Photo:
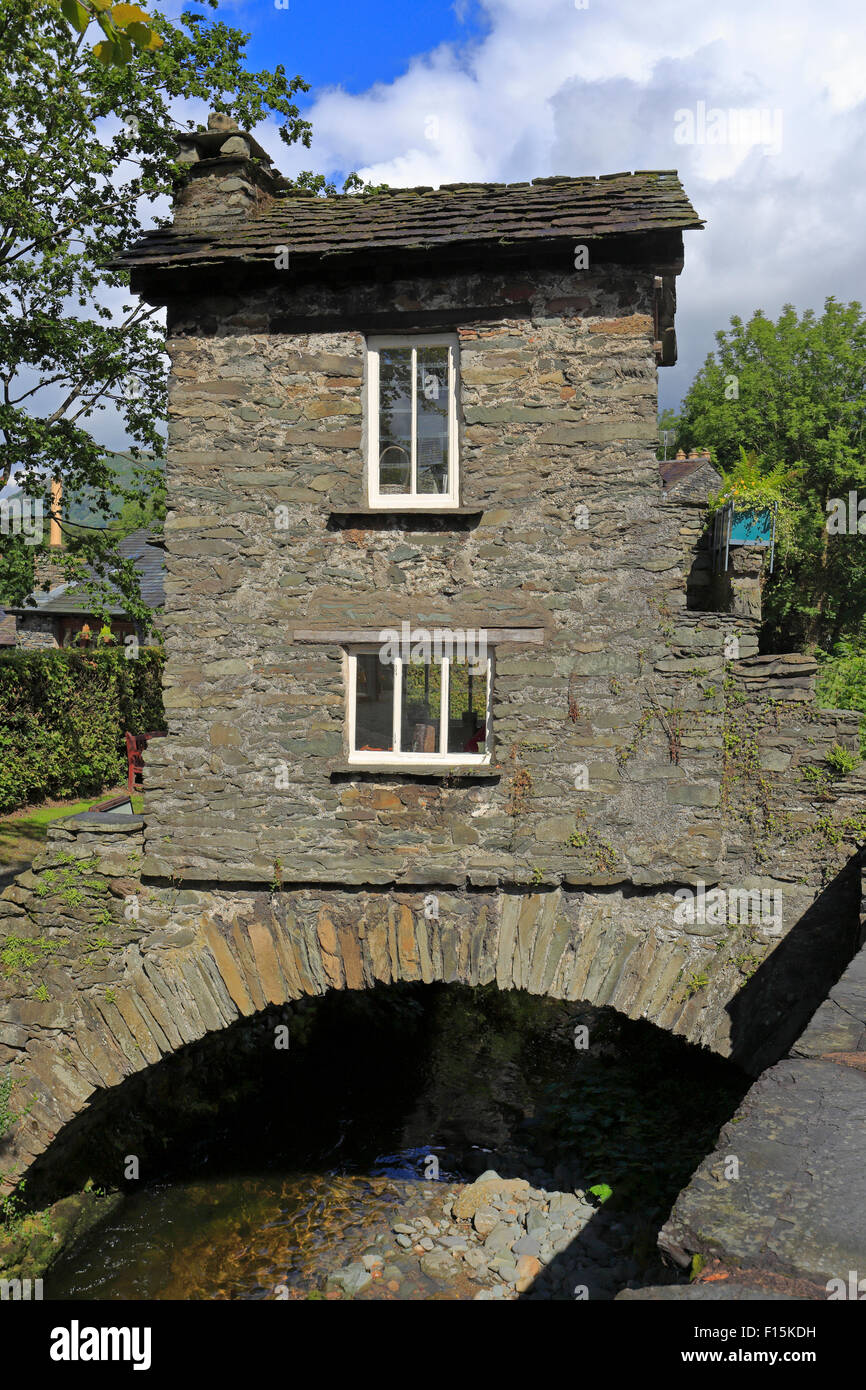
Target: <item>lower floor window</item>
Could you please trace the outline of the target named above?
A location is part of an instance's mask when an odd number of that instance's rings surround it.
[[[447,656],[422,659],[382,656],[380,649],[356,649],[349,652],[349,730],[350,762],[446,762],[454,765],[489,762],[491,747],[491,668],[489,659],[467,661]]]

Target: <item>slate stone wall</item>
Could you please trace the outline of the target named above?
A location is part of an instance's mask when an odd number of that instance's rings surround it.
[[[652,274],[640,267],[597,266],[582,274],[550,263],[509,273],[444,271],[426,279],[291,281],[291,268],[270,288],[172,304],[166,705],[170,736],[147,749],[145,879],[213,893],[333,891],[339,912],[371,891],[386,917],[401,891],[472,894],[505,892],[590,893],[616,940],[633,915],[654,954],[678,1003],[664,1023],[718,1048],[753,1058],[776,1048],[819,996],[783,967],[775,932],[673,921],[673,891],[686,884],[782,893],[787,958],[825,990],[851,954],[859,900],[844,870],[862,839],[856,806],[834,808],[841,795],[822,759],[834,743],[856,748],[858,716],[814,708],[815,662],[801,656],[758,658],[759,564],[736,552],[728,576],[713,577],[702,537],[706,498],[715,476],[709,466],[665,494],[655,457],[656,393]],[[338,643],[296,641],[294,631],[393,627],[405,619],[416,625],[535,627],[541,642],[496,647],[493,767],[450,776],[361,772],[346,765],[344,653]],[[364,329],[384,329],[457,331],[460,348],[461,515],[423,519],[370,513],[364,479]],[[753,999],[772,975],[773,984],[752,1017],[729,1017],[744,985]],[[574,917],[580,937],[594,909]]]
[[[310,284],[273,291],[172,306],[166,705],[170,737],[148,750],[147,869],[152,875],[228,881],[432,882],[496,883],[570,874],[579,882],[616,881],[636,870],[671,876],[695,827],[718,820],[717,750],[691,738],[672,763],[664,724],[649,715],[648,681],[664,690],[679,646],[691,536],[683,537],[683,509],[663,498],[654,454],[657,397],[650,272],[602,265],[589,272],[547,267],[514,275],[453,273],[415,281]],[[293,642],[294,628],[392,626],[403,619],[466,626],[538,627],[541,644],[497,648],[494,709],[495,767],[489,776],[443,780],[349,775],[345,765],[342,649]],[[284,332],[285,323],[369,320],[389,309],[395,327],[449,328],[459,314],[462,506],[481,515],[429,521],[364,516],[364,335],[356,330]],[[688,652],[717,643],[724,619],[710,638],[686,634]],[[690,677],[684,699],[702,708],[703,695]],[[287,790],[275,786],[281,763],[291,771]],[[741,633],[745,651],[755,650],[753,627]],[[637,737],[626,779],[619,763]],[[274,524],[280,504],[289,510],[285,530]],[[579,506],[588,508],[588,526],[574,525]],[[575,789],[585,766],[589,786]]]

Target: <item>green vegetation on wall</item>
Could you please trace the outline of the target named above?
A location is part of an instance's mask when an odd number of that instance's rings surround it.
[[[49,798],[94,794],[125,779],[128,768],[124,732],[140,733],[165,727],[161,688],[163,652],[143,647],[135,660],[127,660],[124,651],[107,649],[94,654],[66,649],[0,654],[0,814]]]
[[[866,644],[862,641],[844,638],[836,643],[831,653],[818,652],[819,666],[816,695],[819,704],[824,708],[860,710],[864,715],[860,727],[860,755],[866,758]]]

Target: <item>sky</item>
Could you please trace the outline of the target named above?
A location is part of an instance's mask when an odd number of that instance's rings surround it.
[[[685,234],[685,269],[678,281],[678,364],[659,372],[660,406],[676,406],[732,314],[747,318],[758,308],[776,318],[786,303],[820,311],[827,296],[863,300],[866,211],[866,26],[861,0],[655,0],[462,0],[452,5],[424,0],[287,0],[227,0],[217,12],[251,35],[249,58],[255,68],[280,63],[312,84],[301,104],[315,131],[311,150],[285,147],[274,128],[260,127],[259,138],[287,176],[308,168],[341,176],[353,169],[370,179],[400,186],[472,180],[507,182],[554,174],[580,175],[654,168],[676,169],[706,228]]]
[[[478,4],[321,3],[317,0],[289,0],[288,10],[257,0],[220,7],[253,36],[249,51],[254,63],[280,62],[312,83],[303,107],[315,130],[311,151],[288,149],[265,127],[259,137],[286,175],[305,167],[360,174],[395,186],[473,180],[516,182],[539,176],[675,167],[706,228],[685,234],[685,270],[678,282],[678,365],[659,372],[660,404],[676,406],[732,314],[748,318],[758,308],[776,318],[786,303],[820,311],[827,296],[863,300],[866,216],[866,28],[861,0],[720,0],[711,6],[687,0],[486,0]]]
[[[308,167],[341,179],[349,171],[396,186],[475,180],[510,182],[557,174],[580,175],[657,168],[676,170],[706,229],[685,233],[685,269],[677,283],[678,364],[659,371],[660,407],[676,406],[732,314],[747,318],[758,308],[775,318],[787,303],[820,311],[827,296],[863,301],[866,205],[866,36],[862,0],[656,0],[461,0],[453,5],[415,0],[222,0],[215,15],[250,34],[249,67],[283,66],[312,85],[298,103],[314,127],[313,148],[286,147],[272,121],[255,132],[282,172],[291,176]],[[183,103],[177,114],[205,121],[204,103]],[[166,0],[159,8],[175,14],[186,0]],[[123,442],[109,426],[105,442],[115,448]]]

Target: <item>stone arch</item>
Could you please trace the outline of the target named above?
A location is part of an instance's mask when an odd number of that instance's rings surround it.
[[[554,888],[505,892],[434,887],[401,890],[186,891],[179,906],[168,889],[149,894],[146,931],[116,958],[116,983],[80,991],[71,1003],[30,1011],[31,1033],[20,1064],[32,1103],[1,1159],[7,1188],[96,1096],[186,1045],[269,1007],[335,989],[359,990],[396,981],[488,984],[569,1001],[610,1006],[631,1019],[642,1019],[726,1055],[729,991],[720,985],[715,999],[691,997],[681,982],[692,948],[664,932],[672,904],[660,909],[660,896]]]

